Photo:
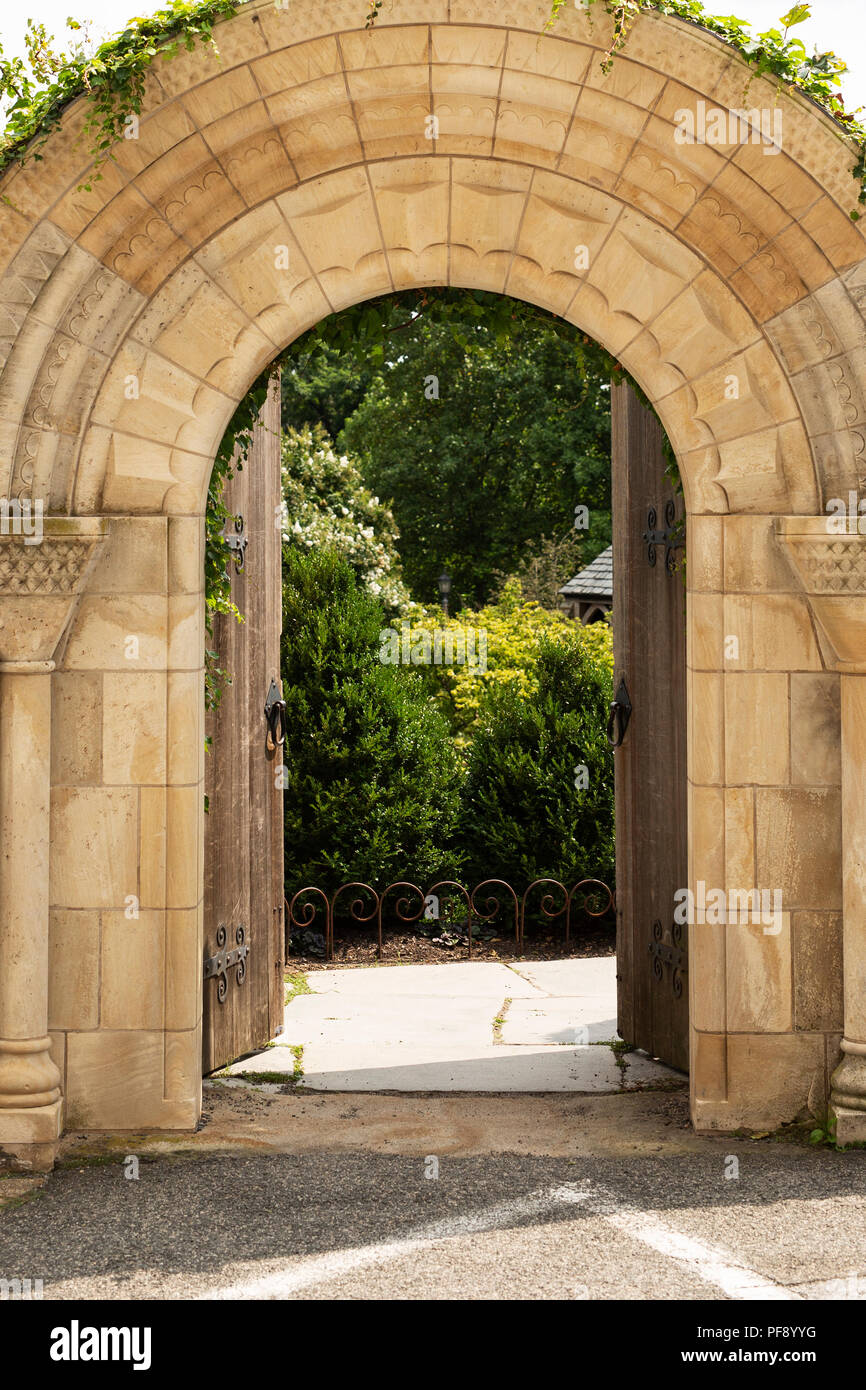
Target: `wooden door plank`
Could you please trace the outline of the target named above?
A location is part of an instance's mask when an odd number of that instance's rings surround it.
[[[626,384],[612,387],[612,440],[615,684],[624,675],[634,709],[624,745],[616,754],[617,941],[620,1033],[630,1042],[686,1070],[688,1063],[687,989],[679,998],[674,990],[672,967],[663,964],[661,980],[656,976],[650,951],[655,920],[662,923],[665,943],[670,944],[675,890],[687,883],[685,592],[681,576],[666,573],[664,548],[658,551],[655,567],[649,565],[645,540],[650,506],[657,509],[657,529],[664,528],[664,507],[674,493],[665,475],[661,428],[652,413],[644,409]]]
[[[249,843],[248,746],[241,733],[246,725],[246,700],[249,650],[245,628],[231,615],[215,614],[213,622],[213,649],[217,654],[217,665],[230,674],[230,683],[224,687],[217,710],[208,713],[205,726],[210,739],[205,781],[209,809],[205,821],[205,953],[210,956],[217,951],[217,927],[225,925],[229,949],[234,945],[237,925],[249,925],[250,887],[249,857],[237,849]],[[218,1003],[216,978],[204,982],[204,1031],[203,1064],[206,1073],[237,1057],[245,1033],[246,985],[237,987],[234,970],[229,974],[226,1001]],[[247,474],[243,470],[227,483],[224,498],[231,512],[244,515],[247,504]],[[246,571],[236,572],[232,565],[231,598],[243,614],[248,604]]]
[[[238,988],[235,972],[230,970],[225,1004],[218,1004],[216,979],[204,982],[203,1068],[206,1073],[266,1044],[282,1021],[282,794],[275,782],[275,759],[267,757],[264,706],[271,677],[278,676],[281,621],[280,535],[275,520],[280,497],[280,389],[276,382],[269,392],[244,465],[227,484],[224,496],[229,512],[243,517],[247,544],[242,571],[232,571],[232,598],[245,619],[241,625],[231,615],[215,615],[213,641],[218,665],[231,674],[217,711],[209,714],[205,725],[212,741],[206,769],[206,789],[210,804],[205,833],[205,948],[207,956],[216,953],[216,930],[221,923],[226,924],[229,948],[234,945],[237,925],[244,924],[249,951],[244,984]]]
[[[254,972],[252,1035],[255,1040],[267,1041],[282,1022],[282,946],[281,937],[282,873],[282,794],[275,777],[282,764],[282,751],[267,752],[264,706],[271,680],[279,680],[279,647],[281,631],[281,600],[280,531],[276,524],[281,491],[280,464],[280,408],[279,381],[272,382],[250,453],[247,528],[251,566],[248,581],[250,592],[248,618],[251,674],[248,705],[251,893],[251,924],[257,944]]]

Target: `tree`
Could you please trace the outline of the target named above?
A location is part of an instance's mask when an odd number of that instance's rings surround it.
[[[359,360],[355,353],[342,352],[339,348],[307,334],[297,356],[287,363],[282,375],[282,421],[284,429],[299,429],[320,424],[332,439],[337,439],[347,420],[360,405],[372,383],[375,373],[369,364]]]
[[[501,593],[510,581],[516,580],[526,601],[535,603],[552,613],[560,611],[560,590],[584,562],[584,548],[579,539],[579,533],[573,530],[562,537],[543,537],[527,544],[525,554],[513,575],[494,575],[494,579],[502,584]]]
[[[340,436],[340,445],[359,457],[366,483],[391,505],[401,534],[404,574],[415,597],[425,602],[435,596],[437,575],[444,566],[451,571],[456,593],[465,603],[478,604],[490,597],[497,571],[511,574],[523,560],[527,543],[549,534],[564,535],[574,526],[576,506],[585,506],[589,514],[588,550],[595,554],[610,540],[609,391],[606,375],[587,367],[584,353],[544,317],[521,317],[516,332],[500,341],[483,319],[473,320],[471,301],[466,301],[468,311],[461,323],[417,316],[399,336],[399,351],[391,342],[385,363]]]
[[[281,665],[287,713],[285,812],[286,880],[289,894],[311,883],[332,890],[351,879],[379,883],[405,877],[423,882],[457,866],[447,862],[446,846],[450,843],[457,812],[460,772],[446,723],[412,671],[379,663],[384,616],[381,605],[363,591],[348,561],[331,551],[303,552],[288,546],[284,554],[284,611]]]
[[[527,885],[538,877],[553,876],[569,884],[586,876],[614,884],[614,807],[613,756],[604,734],[611,691],[610,674],[575,630],[575,640],[560,643],[544,635],[539,640],[535,690],[526,696],[515,682],[491,685],[483,695],[477,732],[471,744],[458,833],[467,857],[467,872],[476,880],[492,876]]]

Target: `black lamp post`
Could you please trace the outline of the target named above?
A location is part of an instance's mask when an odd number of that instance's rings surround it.
[[[451,576],[444,570],[438,578],[438,586],[440,594],[443,611],[447,618],[449,611],[448,603],[452,585]]]

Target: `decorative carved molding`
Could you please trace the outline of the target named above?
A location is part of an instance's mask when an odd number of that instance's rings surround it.
[[[45,221],[37,225],[29,238],[15,257],[0,281],[0,371],[4,368],[15,346],[18,335],[30,310],[35,303],[69,246],[69,237],[52,223]]]
[[[853,529],[845,533],[836,533],[831,529],[835,519],[826,515],[819,517],[777,517],[775,523],[776,537],[810,602],[811,609],[818,626],[824,657],[829,667],[844,672],[866,672],[866,536]]]
[[[0,591],[9,594],[74,594],[83,572],[83,560],[87,559],[92,546],[84,547],[77,541],[43,542],[34,546],[0,544]]]
[[[866,536],[852,535],[786,541],[806,592],[812,594],[866,595]]]
[[[0,595],[33,596],[75,595],[81,591],[90,562],[107,529],[107,523],[100,519],[44,518],[42,537],[0,533]]]

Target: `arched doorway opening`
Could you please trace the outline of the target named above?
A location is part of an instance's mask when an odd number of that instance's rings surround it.
[[[493,959],[512,954],[521,938],[517,959],[538,949],[532,938],[540,928],[552,931],[563,954],[611,954],[614,922],[619,943],[620,1030],[632,1045],[688,1071],[687,932],[673,918],[676,891],[685,884],[687,851],[684,506],[669,476],[660,425],[628,387],[614,386],[612,468],[605,456],[610,453],[610,383],[602,376],[583,413],[597,409],[607,483],[597,482],[598,461],[571,454],[563,435],[541,459],[546,472],[561,474],[559,487],[548,484],[548,511],[533,512],[538,526],[589,528],[589,502],[594,512],[589,556],[611,536],[611,472],[615,502],[617,567],[616,676],[608,635],[601,694],[595,703],[589,688],[584,695],[597,714],[577,741],[566,723],[538,767],[552,759],[552,772],[537,783],[524,767],[479,783],[495,799],[490,807],[498,828],[492,838],[448,811],[423,843],[426,871],[413,857],[418,847],[403,842],[396,861],[369,785],[393,775],[403,789],[424,775],[412,755],[406,767],[373,767],[361,753],[370,731],[355,732],[360,757],[345,759],[344,741],[329,739],[330,718],[320,706],[319,676],[306,685],[325,658],[331,626],[324,616],[331,595],[321,592],[315,646],[307,652],[307,617],[299,630],[309,661],[299,661],[288,639],[289,691],[278,691],[279,595],[271,525],[281,512],[278,387],[272,382],[265,416],[255,435],[250,459],[228,489],[229,545],[245,547],[232,566],[232,598],[246,618],[240,629],[230,616],[217,618],[215,665],[233,673],[210,727],[213,737],[207,777],[208,811],[205,856],[205,922],[204,1069],[206,1074],[262,1048],[283,1026],[282,994],[272,966],[280,963],[285,937],[287,970],[293,942],[315,968],[318,954],[334,960],[336,937],[340,937],[338,960],[361,963],[379,931],[375,959],[395,959],[388,938],[398,931],[397,960],[443,959],[442,949],[423,948],[419,933],[438,936],[425,920],[440,921],[440,894],[450,882],[458,900],[442,906],[445,922],[453,908],[465,939],[443,942],[472,958],[473,933],[497,938]],[[510,599],[500,611],[470,602],[460,618],[473,632],[493,621],[489,662],[501,677],[513,679],[522,660],[521,681],[531,688],[540,620],[547,635],[573,646],[581,630],[553,611],[525,609],[524,620],[536,634],[519,657],[499,629],[506,611],[512,614],[511,642],[519,640]],[[444,504],[462,590],[482,535],[501,547],[501,530],[489,516],[466,529],[462,509],[478,502],[461,469],[460,489],[449,487]],[[456,397],[465,403],[470,361],[457,354],[461,367],[441,362],[443,395],[430,405],[417,369],[406,390],[416,389],[420,412],[415,431],[423,436],[432,411],[453,453],[461,428],[470,429],[480,398],[465,421],[449,402],[455,370],[463,380]],[[553,417],[571,419],[584,389],[577,368],[599,374],[595,357],[575,356],[576,343],[566,335],[557,360],[575,379],[574,388],[556,378]],[[280,751],[266,735],[262,712],[266,692],[287,697],[296,713],[287,723],[305,726]],[[458,804],[468,792],[479,798],[478,759],[464,761],[478,726],[459,719],[451,731],[463,756],[457,761]],[[502,469],[515,474],[521,445],[512,436],[502,458],[488,454],[484,485],[510,516],[515,501],[503,495]],[[287,826],[284,893],[268,831],[281,817],[279,793],[284,792],[295,837]],[[394,372],[407,383],[406,304],[400,300],[398,331],[380,385]],[[552,407],[528,395],[514,427],[529,442]],[[412,520],[408,552],[400,545],[413,577],[423,573],[433,591],[437,556],[411,553],[420,526]],[[316,339],[306,338],[284,362],[286,389],[309,368]],[[407,684],[414,688],[419,667],[434,660],[432,649],[410,653],[412,623],[403,622]],[[427,443],[412,447],[405,438],[399,447],[401,475],[406,473],[405,453],[429,470]],[[490,362],[476,369],[476,389],[500,401],[503,387],[490,380]],[[412,499],[440,485],[435,469],[409,484]],[[440,534],[441,517],[429,500],[419,534]],[[676,533],[646,532],[657,512],[661,518],[679,516]],[[620,873],[613,875],[613,780],[619,804],[616,839]],[[496,569],[479,592],[491,599],[501,586],[505,572]],[[289,503],[284,538],[289,544],[300,523]],[[541,335],[563,331],[544,317],[531,320]],[[437,660],[462,666],[467,657],[452,647]],[[380,857],[372,860],[360,847],[374,834]],[[414,611],[423,637],[436,615]],[[329,425],[336,419],[333,379],[327,393]],[[245,1069],[275,1072],[262,1055]],[[474,322],[475,352],[483,351],[485,332]],[[629,714],[610,703],[622,687]],[[528,466],[525,489],[532,496],[538,484]],[[480,312],[473,295],[462,301],[471,316]],[[616,998],[605,1004],[604,1019],[616,1018]],[[374,472],[369,485],[380,493],[383,479]],[[488,632],[480,633],[487,672]],[[310,745],[320,749],[311,765],[305,761]],[[475,958],[487,958],[483,941],[476,943]],[[321,797],[340,814],[321,813]],[[377,301],[376,311],[388,315],[388,299]],[[493,414],[514,416],[501,401]],[[373,592],[381,593],[381,571],[377,569]],[[541,603],[556,604],[555,587]],[[502,428],[488,419],[488,437]],[[522,548],[516,538],[510,552],[516,559]],[[613,908],[613,887],[617,887],[620,911]],[[333,361],[328,356],[328,373],[340,375]],[[233,936],[239,926],[243,938],[238,949]],[[329,327],[339,337],[340,316]],[[509,828],[504,844],[500,814]],[[425,689],[443,693],[435,681]],[[533,566],[527,582],[538,583]]]

